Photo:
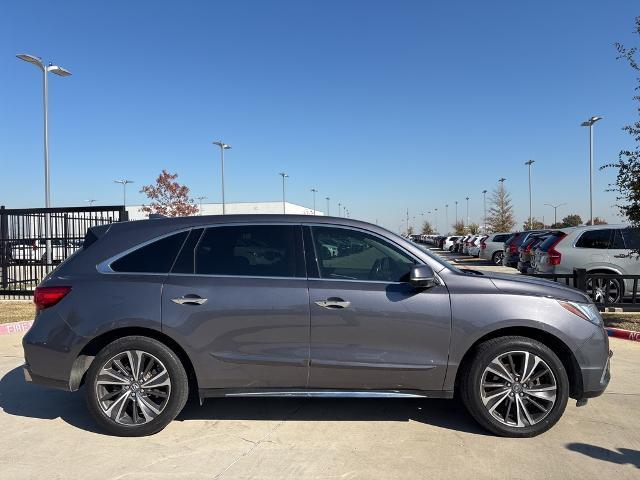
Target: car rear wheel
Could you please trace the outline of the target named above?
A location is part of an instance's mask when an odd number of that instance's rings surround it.
[[[502,265],[503,258],[504,254],[502,251],[496,251],[498,252],[494,252],[492,256],[492,263],[495,265]]]
[[[569,384],[567,373],[562,363],[554,353],[542,343],[526,337],[510,336],[492,339],[480,345],[463,373],[460,386],[462,399],[467,409],[478,423],[495,434],[507,437],[531,437],[541,434],[556,424],[564,412],[568,400]]]
[[[616,279],[594,278],[586,280],[586,293],[596,303],[618,303],[622,301],[624,294],[624,285],[622,281]]]
[[[152,338],[140,336],[129,336],[117,340],[104,347],[95,358],[87,374],[86,383],[86,398],[89,410],[98,423],[107,431],[118,436],[145,436],[159,432],[179,414],[188,399],[188,381],[186,372],[179,358],[167,346]]]

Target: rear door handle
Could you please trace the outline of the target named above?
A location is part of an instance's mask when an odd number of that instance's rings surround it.
[[[623,254],[617,254],[619,255],[614,255],[614,258],[626,258],[630,256],[631,255]]]
[[[314,303],[319,306],[324,308],[333,309],[341,309],[348,308],[351,304],[351,302],[342,299],[337,297],[330,297],[329,299],[316,301]]]
[[[171,301],[177,304],[182,305],[202,305],[206,303],[207,299],[194,294],[188,294],[181,297],[171,299]]]

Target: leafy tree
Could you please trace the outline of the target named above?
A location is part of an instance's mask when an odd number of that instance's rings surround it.
[[[565,228],[565,225],[561,222],[556,222],[558,223],[554,223],[551,225],[550,226],[551,229],[558,229]]]
[[[524,222],[523,226],[523,230],[537,230],[542,229],[546,226],[541,221],[535,218],[529,218],[528,220]]]
[[[512,230],[516,224],[513,212],[513,208],[509,194],[504,187],[504,182],[500,182],[497,188],[492,193],[490,199],[490,208],[488,214],[487,221],[489,229],[493,232],[508,232]]]
[[[143,186],[140,192],[145,193],[151,201],[149,205],[143,205],[141,209],[144,212],[150,214],[161,214],[169,217],[188,216],[197,213],[198,208],[193,199],[189,198],[189,188],[175,181],[178,176],[177,173],[170,174],[164,168],[161,173],[157,178],[155,184]]]
[[[479,233],[480,230],[480,226],[479,225],[474,223],[470,223],[467,227],[467,229],[468,233],[472,234],[476,234]]]
[[[640,226],[640,119],[622,128],[633,137],[636,145],[628,150],[624,149],[620,151],[617,162],[606,165],[600,168],[614,168],[618,169],[616,180],[611,189],[617,192],[617,205],[622,215],[626,217],[633,226]],[[636,103],[640,104],[640,66],[640,60],[637,55],[638,47],[628,48],[621,44],[616,42],[615,47],[618,53],[617,59],[625,60],[637,76],[637,84],[635,88],[636,94],[632,97]],[[635,33],[640,36],[640,15],[635,20]],[[640,105],[635,109],[640,113]]]
[[[414,230],[413,226],[409,226],[405,234],[407,236],[412,235],[414,234]]]
[[[466,233],[466,229],[464,223],[465,222],[459,221],[458,222],[453,224],[452,226],[454,230],[455,235],[463,235]]]
[[[576,214],[570,214],[568,215],[562,219],[562,223],[563,227],[573,227],[581,225],[583,223],[581,218],[580,215]]]
[[[429,221],[425,221],[422,227],[422,234],[428,235],[432,234],[436,233],[435,232],[432,226]]]
[[[594,225],[606,225],[607,223],[605,220],[599,217],[594,217],[593,222]],[[591,225],[591,220],[590,220],[586,222],[586,225]]]

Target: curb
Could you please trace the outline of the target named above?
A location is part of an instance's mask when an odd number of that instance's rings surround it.
[[[611,327],[607,327],[606,330],[609,337],[619,338],[627,340],[640,342],[640,332],[633,331],[615,328]]]
[[[19,333],[26,333],[33,324],[33,320],[29,321],[25,321],[9,323],[4,324],[0,324],[0,336],[5,335]]]

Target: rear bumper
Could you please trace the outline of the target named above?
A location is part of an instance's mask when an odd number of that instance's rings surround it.
[[[70,391],[69,385],[68,381],[61,380],[48,377],[44,377],[33,373],[29,365],[25,363],[22,367],[25,382],[30,383],[46,387],[58,389],[68,391]]]

